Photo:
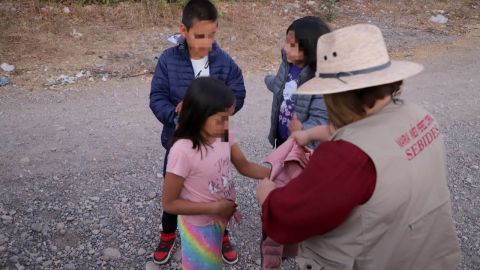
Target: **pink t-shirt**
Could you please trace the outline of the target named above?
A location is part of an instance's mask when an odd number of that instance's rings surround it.
[[[200,151],[192,148],[192,142],[186,139],[182,139],[175,142],[171,148],[168,157],[167,168],[167,172],[183,177],[185,179],[183,188],[180,195],[180,199],[185,199],[194,202],[213,202],[222,199],[229,199],[235,201],[236,196],[230,170],[231,154],[231,146],[236,143],[234,137],[230,132],[229,137],[229,142],[223,142],[219,139],[210,146],[206,147],[202,146]],[[185,217],[188,222],[196,226],[204,226],[212,224],[216,220],[220,220],[226,224],[227,220],[222,219],[218,216],[208,215],[190,215]]]

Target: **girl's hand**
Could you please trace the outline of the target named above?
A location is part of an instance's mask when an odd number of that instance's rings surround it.
[[[225,199],[215,202],[215,213],[220,216],[227,219],[230,219],[233,214],[236,210],[237,204],[231,200],[228,200]]]
[[[293,132],[302,130],[303,128],[301,121],[298,118],[296,113],[295,112],[292,118],[289,123],[288,127],[290,132],[292,133]]]
[[[262,205],[269,193],[276,188],[276,185],[272,181],[267,178],[263,178],[265,179],[260,180],[256,190],[256,194],[257,200],[258,200],[260,205]]]
[[[308,145],[311,141],[306,130],[298,130],[300,131],[296,131],[292,132],[291,137],[295,140],[298,145],[303,146]]]
[[[178,113],[176,114],[180,113],[181,110],[183,105],[183,101],[182,101],[178,103],[175,109],[175,113]]]

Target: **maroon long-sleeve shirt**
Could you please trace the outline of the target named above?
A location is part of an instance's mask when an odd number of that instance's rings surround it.
[[[339,226],[348,216],[354,208],[368,201],[372,195],[376,184],[376,173],[374,165],[368,155],[356,146],[348,142],[340,140],[325,142],[319,145],[311,157],[309,163],[301,174],[284,187],[276,189],[269,194],[262,206],[262,217],[263,231],[274,240],[282,244],[295,243],[317,235],[323,234]]]

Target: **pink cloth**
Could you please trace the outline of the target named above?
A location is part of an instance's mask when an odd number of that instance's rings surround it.
[[[185,179],[181,193],[180,198],[195,202],[212,202],[224,199],[236,200],[236,195],[231,175],[230,167],[231,147],[236,142],[234,137],[230,132],[229,137],[229,142],[223,142],[219,139],[209,147],[202,147],[200,151],[192,148],[193,144],[190,140],[184,139],[179,140],[172,146],[168,157],[167,172],[183,177]],[[205,226],[213,224],[216,219],[226,223],[226,220],[222,220],[219,216],[209,215],[189,215],[183,217],[191,224],[197,226]]]
[[[265,162],[270,163],[272,167],[270,178],[276,185],[278,187],[283,187],[291,180],[300,174],[308,162],[312,151],[307,148],[300,146],[291,138],[286,141],[278,148],[271,152],[266,158]],[[261,245],[262,265],[262,269],[267,270],[279,269],[282,261],[282,257],[289,257],[296,256],[298,252],[298,244],[282,245],[276,242],[272,239],[264,236]]]

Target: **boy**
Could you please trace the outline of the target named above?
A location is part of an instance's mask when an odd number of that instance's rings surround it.
[[[235,112],[242,108],[245,97],[245,89],[242,72],[230,56],[220,48],[215,41],[215,37],[218,27],[217,17],[218,13],[214,5],[207,0],[190,0],[183,10],[180,32],[183,37],[177,46],[168,49],[163,52],[159,59],[151,85],[150,102],[150,108],[159,121],[163,124],[161,139],[162,144],[166,151],[164,162],[163,173],[164,177],[170,145],[170,141],[174,132],[177,114],[180,110],[185,93],[192,80],[197,77],[210,76],[221,80],[232,89],[236,99]],[[170,259],[175,243],[177,224],[177,216],[164,211],[162,215],[162,228],[160,244],[153,255],[154,262],[158,264],[165,264]],[[231,246],[227,229],[223,238],[222,250],[223,260],[230,265],[238,261],[237,251]]]

